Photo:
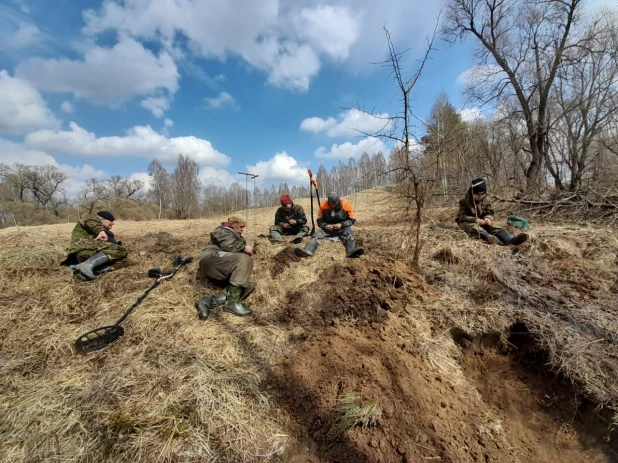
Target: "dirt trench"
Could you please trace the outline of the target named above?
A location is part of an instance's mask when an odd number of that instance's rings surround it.
[[[427,340],[402,317],[412,304],[431,297],[432,290],[401,262],[375,262],[363,261],[334,266],[324,270],[318,285],[289,295],[289,304],[270,323],[292,327],[296,350],[271,372],[263,386],[276,405],[287,411],[293,422],[287,426],[293,430],[292,442],[280,458],[284,462],[338,463],[387,462],[582,462],[608,463],[618,461],[616,439],[609,434],[609,417],[596,413],[594,405],[579,396],[573,384],[545,370],[542,352],[535,351],[533,340],[523,325],[517,324],[502,337],[499,332],[475,340],[456,330],[452,331],[454,372],[428,367]],[[375,404],[382,410],[377,425],[364,428],[356,425],[334,439],[331,431],[340,416],[337,406],[341,397],[350,393],[357,394],[362,405]],[[321,298],[303,311],[297,310],[300,300],[311,291],[320,291]]]

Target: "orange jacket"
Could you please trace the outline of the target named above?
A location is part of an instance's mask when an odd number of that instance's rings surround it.
[[[344,227],[352,226],[356,221],[352,205],[344,199],[340,199],[339,203],[333,208],[326,200],[321,204],[319,209],[317,221],[318,226],[323,229],[328,224],[340,224]]]

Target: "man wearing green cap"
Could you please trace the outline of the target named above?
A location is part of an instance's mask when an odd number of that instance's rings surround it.
[[[205,299],[196,300],[195,305],[200,319],[208,318],[211,308],[223,305],[223,310],[238,316],[246,316],[252,314],[252,310],[240,302],[250,295],[254,291],[256,284],[251,275],[253,266],[253,246],[247,244],[242,235],[246,226],[246,218],[239,214],[233,214],[210,234],[210,243],[203,249],[199,264],[201,277],[219,286],[228,285],[223,293],[217,294]]]
[[[115,224],[115,217],[109,211],[99,211],[96,216],[79,221],[73,229],[70,246],[67,250],[67,256],[61,265],[69,265],[74,271],[74,276],[83,281],[90,281],[96,279],[99,274],[126,265],[128,252],[121,242],[116,241],[112,228]]]
[[[464,198],[459,201],[459,209],[455,220],[460,228],[473,238],[481,239],[489,244],[506,245],[519,245],[527,241],[528,237],[527,233],[521,233],[514,237],[505,229],[494,225],[494,211],[491,203],[487,196],[487,185],[484,179],[479,178],[473,180]]]

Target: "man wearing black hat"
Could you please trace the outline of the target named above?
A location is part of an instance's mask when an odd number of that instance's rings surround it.
[[[490,201],[487,197],[487,185],[484,179],[480,178],[473,180],[464,198],[459,201],[459,208],[456,220],[459,227],[472,237],[482,240],[490,244],[505,245],[520,245],[528,239],[528,235],[524,233],[519,234],[514,237],[506,230],[493,225],[493,220],[494,211]]]
[[[69,265],[73,268],[75,277],[83,281],[95,280],[99,274],[111,270],[112,266],[117,267],[126,265],[128,252],[121,242],[117,242],[111,229],[115,223],[115,217],[109,211],[99,211],[97,216],[81,220],[76,225],[71,236],[71,243],[67,251],[67,257],[60,265]]]
[[[322,240],[332,237],[338,237],[344,244],[346,251],[346,257],[352,258],[361,256],[364,252],[364,248],[356,246],[356,241],[351,227],[356,223],[353,207],[350,203],[335,193],[330,193],[327,200],[321,204],[318,214],[317,223],[320,229],[307,244],[304,248],[296,247],[294,250],[296,256],[301,257],[312,257],[317,248]]]

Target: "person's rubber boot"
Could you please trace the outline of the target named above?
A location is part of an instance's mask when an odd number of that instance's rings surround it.
[[[228,290],[228,295],[225,303],[223,307],[223,311],[231,313],[237,316],[247,316],[252,314],[252,310],[247,307],[240,302],[240,300],[242,293],[242,288],[234,285],[229,285]]]
[[[345,243],[346,255],[347,258],[354,258],[359,257],[364,254],[364,248],[360,247],[356,247],[356,242],[355,240],[351,240]]]
[[[491,245],[502,245],[502,243],[499,238],[495,236],[490,234],[485,230],[484,230],[479,233],[475,233],[471,235],[473,238],[477,238]]]
[[[74,273],[78,274],[78,278],[81,279],[80,276],[86,278],[87,281],[92,281],[98,277],[93,273],[95,269],[111,262],[108,256],[102,252],[98,252],[82,263],[72,266]]]
[[[198,314],[198,318],[201,320],[205,320],[209,317],[211,308],[210,305],[210,299],[212,298],[205,298],[207,299],[202,299],[196,300],[194,304],[197,310]]]
[[[314,255],[315,251],[319,245],[319,242],[315,239],[313,239],[309,241],[309,242],[305,247],[305,248],[296,247],[294,248],[294,252],[297,257],[311,257]]]
[[[519,245],[524,243],[525,242],[529,239],[529,235],[525,233],[520,233],[513,238],[510,244],[513,245]]]
[[[284,242],[283,236],[277,231],[273,231],[275,230],[271,231],[270,232],[270,241],[274,243],[279,242]]]
[[[508,245],[512,244],[513,240],[513,236],[506,230],[502,230],[496,234],[497,238],[500,240],[500,244],[507,245]]]
[[[293,238],[291,242],[294,244],[300,244],[302,241],[305,235],[304,233],[299,233]]]
[[[106,265],[95,269],[93,273],[97,276],[101,275],[101,274],[109,272],[113,270],[113,269],[112,265]]]
[[[227,294],[225,293],[218,293],[220,294],[215,294],[210,297],[209,299],[210,303],[210,307],[215,308],[213,307],[218,307],[222,305],[226,302],[227,298]]]

